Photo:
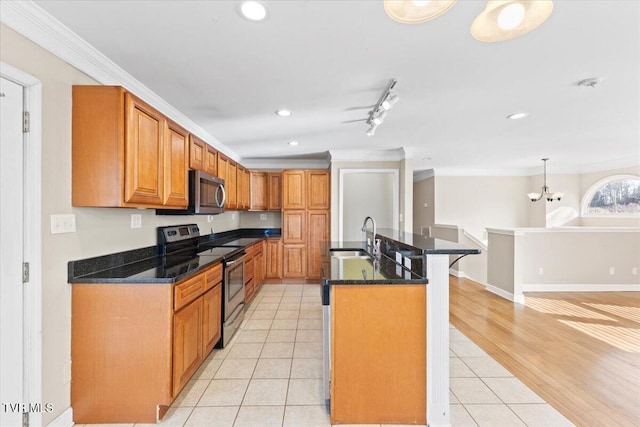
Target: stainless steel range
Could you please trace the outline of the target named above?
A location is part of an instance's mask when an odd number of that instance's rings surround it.
[[[207,264],[217,259],[221,259],[223,267],[222,308],[222,336],[216,347],[225,347],[238,330],[244,319],[245,308],[244,271],[244,259],[246,254],[241,246],[235,242],[231,242],[224,244],[218,243],[214,240],[206,240],[200,239],[199,227],[195,224],[163,227],[158,227],[158,236],[159,242],[166,257],[174,257],[178,255],[189,259],[188,264]]]

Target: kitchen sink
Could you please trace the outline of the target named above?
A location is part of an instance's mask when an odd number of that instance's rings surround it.
[[[344,258],[369,259],[370,257],[365,250],[360,250],[336,250],[332,249],[330,252],[332,258]]]

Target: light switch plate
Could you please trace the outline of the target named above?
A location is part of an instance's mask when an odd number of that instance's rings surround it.
[[[267,220],[267,214],[265,213],[261,213],[260,216],[260,220],[263,221]]]
[[[51,234],[55,234],[70,233],[76,232],[75,214],[54,214],[50,216],[51,225],[50,226]]]

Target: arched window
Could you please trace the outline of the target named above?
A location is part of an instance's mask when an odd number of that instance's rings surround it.
[[[586,192],[582,202],[582,216],[633,216],[640,215],[640,177],[633,175],[617,175],[608,177],[597,182]]]

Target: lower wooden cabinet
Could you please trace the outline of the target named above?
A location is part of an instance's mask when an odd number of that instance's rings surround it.
[[[162,283],[141,284],[137,283],[72,284],[71,352],[72,361],[71,405],[74,410],[73,416],[75,424],[156,423],[202,363],[221,336],[221,315],[222,265],[218,264],[178,284]]]
[[[283,265],[282,258],[282,244],[281,239],[275,239],[271,238],[266,240],[265,265],[265,278],[272,279],[282,278],[282,269]]]
[[[179,311],[174,316],[173,362],[173,395],[177,396],[178,394],[198,368],[203,358],[202,334],[203,318],[203,298],[200,297]]]
[[[306,245],[301,245],[283,244],[283,278],[306,278],[307,264],[307,250]]]

